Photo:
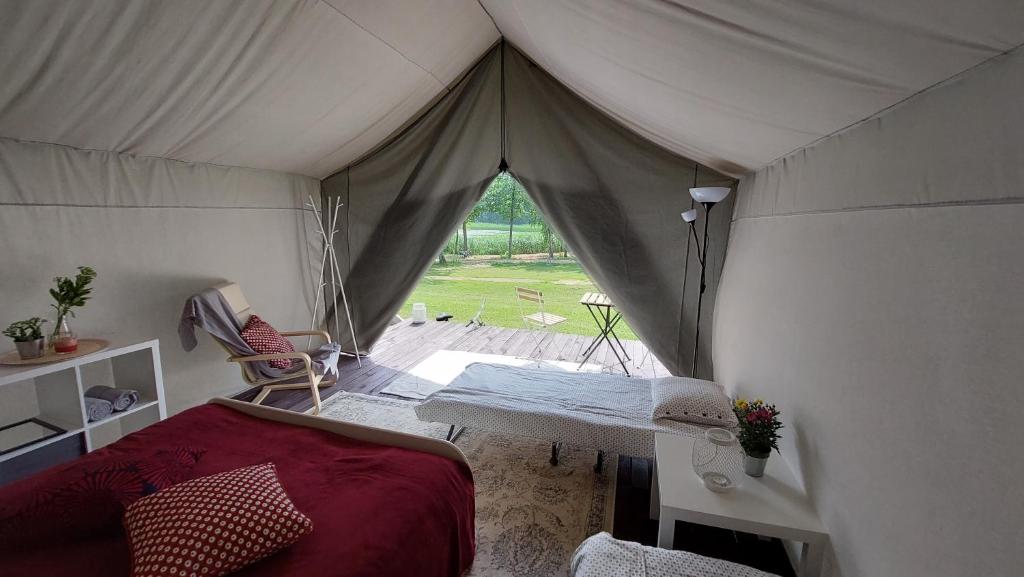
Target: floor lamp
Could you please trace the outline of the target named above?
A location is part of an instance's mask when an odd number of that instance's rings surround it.
[[[698,258],[701,269],[700,284],[696,322],[691,377],[696,378],[697,358],[699,347],[699,337],[703,295],[706,289],[706,263],[708,243],[708,225],[709,215],[712,208],[727,197],[731,189],[727,187],[696,187],[688,189],[693,200],[702,204],[705,210],[705,217],[703,225],[703,243],[698,239],[695,224],[698,214],[697,209],[691,209],[682,213],[682,218],[688,225],[698,250]]]

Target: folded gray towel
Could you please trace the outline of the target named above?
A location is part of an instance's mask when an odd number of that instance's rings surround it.
[[[85,392],[84,396],[107,401],[111,403],[114,411],[123,411],[128,409],[138,402],[139,394],[136,390],[115,388],[101,385],[97,385],[90,388]]]
[[[84,398],[87,415],[89,422],[99,421],[110,417],[114,410],[112,403],[106,400],[87,396]]]

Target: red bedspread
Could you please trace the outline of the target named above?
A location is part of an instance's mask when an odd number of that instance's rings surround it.
[[[326,432],[249,417],[224,406],[205,405],[184,412],[79,459],[0,489],[0,572],[5,576],[127,576],[130,572],[130,556],[121,526],[124,503],[178,482],[247,465],[274,462],[284,488],[299,509],[313,519],[314,531],[293,546],[236,573],[239,577],[266,576],[343,577],[458,576],[471,564],[474,553],[474,491],[471,473],[465,465],[435,455],[352,440]]]

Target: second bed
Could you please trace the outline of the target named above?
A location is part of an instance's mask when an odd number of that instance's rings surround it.
[[[534,438],[637,457],[654,458],[654,433],[663,432],[698,437],[703,435],[706,427],[673,420],[652,418],[654,403],[651,392],[652,380],[609,374],[579,373],[502,365],[473,363],[447,387],[430,395],[415,410],[420,420],[473,428]],[[557,460],[557,444],[553,449],[553,462]]]

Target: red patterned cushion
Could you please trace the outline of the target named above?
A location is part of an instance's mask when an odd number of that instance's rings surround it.
[[[132,577],[192,576],[217,577],[229,573],[281,550],[312,531],[312,521],[294,507],[277,478],[275,465],[269,463],[242,468],[187,481],[138,500],[126,510],[124,522],[132,554]]]
[[[257,354],[283,353],[296,351],[291,342],[270,325],[254,314],[250,316],[241,333],[243,339]],[[269,360],[270,366],[281,369],[287,369],[293,364],[290,359]]]

